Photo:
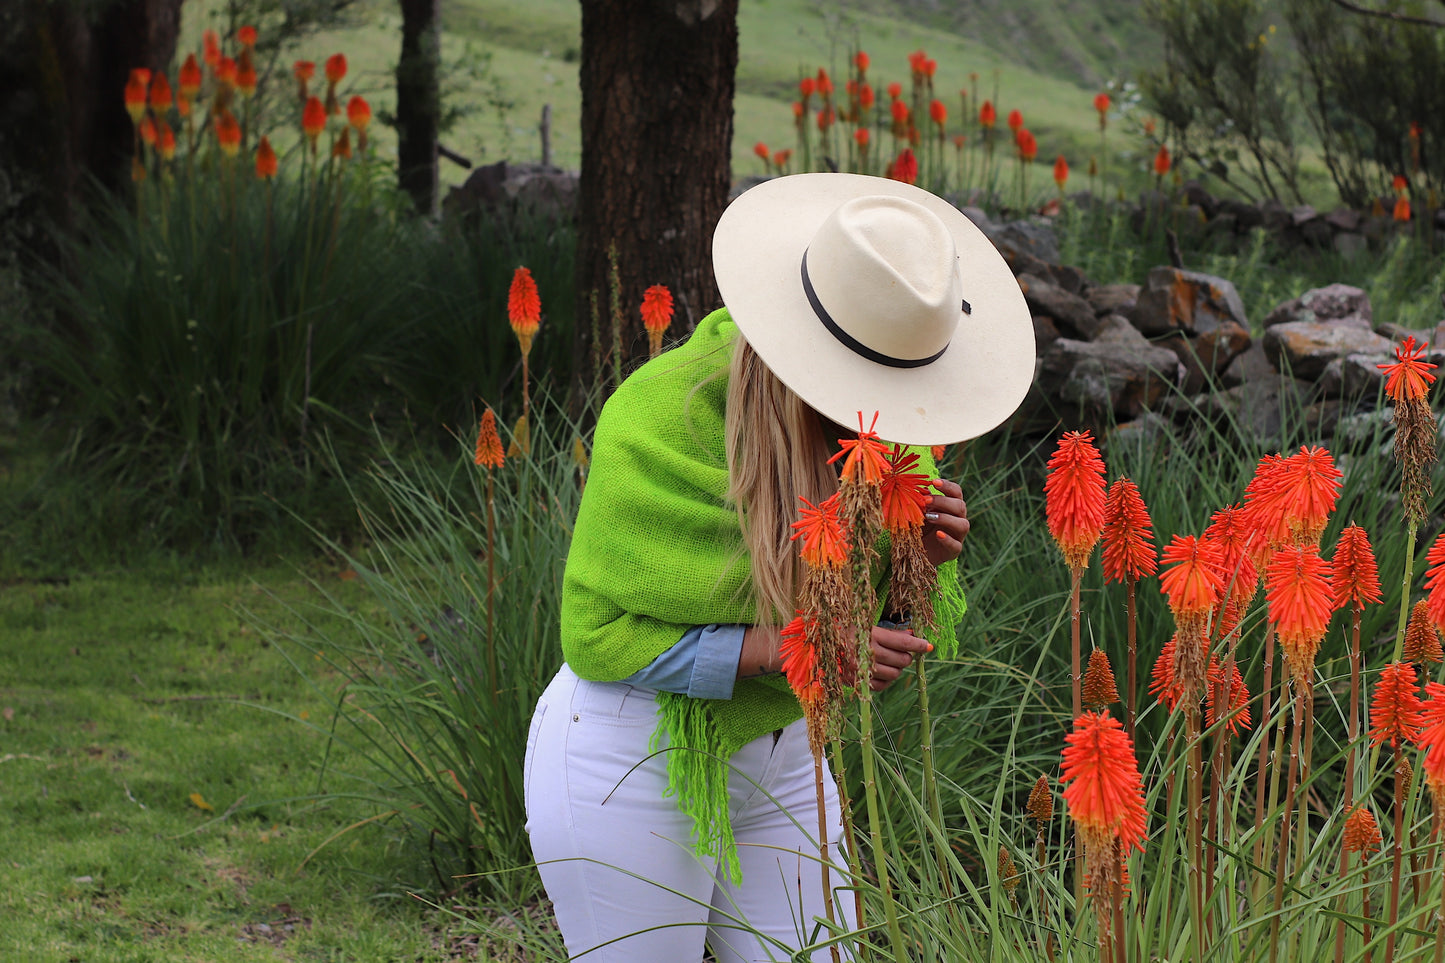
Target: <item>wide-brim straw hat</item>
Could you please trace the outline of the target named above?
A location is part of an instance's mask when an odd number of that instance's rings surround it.
[[[980,436],[1002,423],[1022,403],[1035,373],[1035,342],[1031,316],[1016,279],[988,238],[960,210],[928,191],[891,179],[846,173],[815,173],[777,177],[745,191],[723,213],[713,239],[713,258],[718,289],[737,327],[769,369],[811,407],[840,426],[855,427],[861,410],[866,428],[878,412],[876,430],[884,440],[915,445],[945,444]]]

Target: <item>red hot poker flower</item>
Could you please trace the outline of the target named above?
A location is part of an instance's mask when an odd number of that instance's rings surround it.
[[[1441,535],[1435,540],[1426,557],[1425,587],[1428,593],[1427,599],[1428,611],[1435,626],[1445,632],[1445,535]]]
[[[166,75],[158,72],[154,77],[151,83],[149,93],[150,106],[158,115],[162,115],[172,107],[174,98],[172,90]]]
[[[805,507],[799,510],[801,519],[790,526],[796,531],[790,538],[803,540],[800,554],[804,562],[815,569],[839,569],[846,564],[850,546],[847,531],[841,517],[840,496],[836,493],[817,505],[799,497]]]
[[[991,129],[995,126],[996,120],[996,111],[991,101],[985,100],[980,108],[979,119],[980,126],[986,130]]]
[[[645,290],[640,310],[644,326],[650,337],[655,335],[660,344],[661,337],[671,322],[674,311],[674,301],[669,289],[664,285],[659,284],[650,286]]]
[[[1069,176],[1069,166],[1065,157],[1061,154],[1056,159],[1053,170],[1053,178],[1059,190],[1063,192]]]
[[[203,32],[203,60],[214,69],[218,66],[221,56],[219,38],[216,32],[210,28]]]
[[[900,446],[895,446],[889,457],[888,468],[880,487],[884,525],[891,533],[899,533],[912,529],[921,529],[924,522],[924,510],[930,504],[929,475],[912,471],[919,464],[919,456]]]
[[[267,136],[263,135],[257,147],[255,159],[255,167],[256,175],[259,179],[268,181],[276,176],[278,169],[278,158]],[[488,416],[491,414],[489,409]]]
[[[1341,608],[1348,604],[1362,610],[1366,603],[1380,603],[1382,599],[1375,558],[1366,531],[1358,525],[1350,524],[1341,531],[1331,565],[1335,608]]]
[[[1161,591],[1167,596],[1169,605],[1176,617],[1207,615],[1217,602],[1224,588],[1220,549],[1211,540],[1188,535],[1176,535],[1163,552],[1161,559],[1166,565],[1174,565],[1160,576]]]
[[[1091,651],[1082,682],[1082,701],[1085,707],[1100,709],[1119,701],[1116,682],[1107,654],[1101,649],[1096,648]]]
[[[1010,129],[1016,134],[1023,127],[1023,118],[1020,110],[1016,109],[1010,111],[1007,117],[1007,123]]]
[[[839,439],[840,451],[829,459],[829,465],[841,458],[845,460],[840,475],[841,481],[846,484],[861,484],[872,487],[880,487],[888,470],[888,448],[871,427],[876,425],[878,415],[876,411],[870,428],[863,429],[863,413],[859,411],[859,432],[856,438]]]
[[[477,439],[474,460],[476,465],[492,469],[501,468],[504,462],[503,447],[497,430],[494,412],[489,407],[482,416]]]
[[[1171,161],[1170,154],[1166,146],[1161,145],[1155,157],[1153,165],[1156,175],[1161,178],[1167,174],[1171,167]]]
[[[1171,638],[1163,647],[1151,671],[1151,680],[1148,691],[1157,697],[1167,710],[1172,711],[1183,697],[1184,687],[1175,677],[1174,662],[1177,645],[1177,638]]]
[[[134,123],[138,128],[146,112],[146,109],[150,71],[144,68],[131,69],[128,81],[124,91],[124,101],[126,108]]]
[[[1232,671],[1227,681],[1223,666],[1217,658],[1210,658],[1207,674],[1208,687],[1206,710],[1206,726],[1213,727],[1221,719],[1220,708],[1225,702],[1226,680],[1229,688],[1227,706],[1229,714],[1225,726],[1227,732],[1232,735],[1237,733],[1243,728],[1249,728],[1251,721],[1248,690],[1237,663],[1230,662]]]
[[[1219,547],[1221,555],[1221,575],[1225,584],[1227,595],[1220,611],[1220,634],[1227,634],[1235,629],[1244,616],[1257,591],[1258,572],[1249,550],[1256,535],[1246,523],[1243,509],[1236,505],[1216,511],[1211,517],[1211,523],[1205,531],[1205,537]]]
[[[856,54],[854,60],[855,65],[860,75],[865,74],[869,67],[871,62],[869,56],[866,52],[860,50]]]
[[[818,662],[818,649],[809,638],[808,623],[805,616],[799,614],[782,631],[780,650],[783,672],[794,692],[805,706],[821,701],[824,693]]]
[[[1049,530],[1071,570],[1081,570],[1087,566],[1089,556],[1102,535],[1105,519],[1105,467],[1089,431],[1070,431],[1063,435],[1047,466],[1049,473],[1045,481],[1046,513]]]
[[[1037,156],[1038,148],[1035,136],[1025,128],[1020,128],[1016,133],[1016,144],[1020,157],[1026,162],[1033,162]]]
[[[246,25],[239,28],[237,35],[237,39],[241,46],[246,48],[250,48],[255,46],[257,39],[257,32],[254,26]]]
[[[1362,852],[1365,857],[1381,848],[1383,840],[1382,835],[1375,818],[1369,809],[1361,807],[1355,807],[1346,818],[1343,836],[1343,848],[1348,852]]]
[[[1437,365],[1421,360],[1427,346],[1409,335],[1396,349],[1396,363],[1376,365],[1386,372],[1386,392],[1395,402],[1427,398],[1430,385],[1436,377],[1428,372]]]
[[[1408,196],[1402,194],[1397,199],[1394,204],[1392,212],[1392,220],[1399,222],[1408,222],[1411,218],[1411,205]]]
[[[319,98],[312,96],[306,100],[303,110],[302,119],[303,130],[310,143],[313,153],[315,152],[318,137],[325,129],[327,121],[327,116],[323,105]]]
[[[1100,114],[1102,124],[1104,115],[1106,115],[1111,105],[1111,99],[1107,93],[1101,92],[1094,97],[1093,102],[1094,109]]]
[[[541,305],[537,286],[528,268],[520,265],[515,271],[509,289],[507,306],[509,323],[517,337],[524,355],[529,353],[533,337],[539,329]]]
[[[1075,720],[1074,730],[1066,738],[1061,775],[1070,816],[1079,824],[1084,835],[1092,842],[1106,841],[1117,836],[1126,852],[1131,848],[1143,850],[1147,827],[1143,788],[1132,743],[1120,722],[1104,712],[1086,712]]]
[[[1413,607],[1407,625],[1403,646],[1403,657],[1405,661],[1423,664],[1445,662],[1445,651],[1442,651],[1439,635],[1429,615],[1427,599],[1420,599]]]
[[[1265,572],[1267,600],[1270,618],[1275,624],[1286,660],[1297,682],[1306,686],[1310,683],[1316,656],[1334,608],[1329,566],[1313,546],[1283,546],[1274,555]]]
[[[947,109],[941,100],[933,99],[930,104],[929,109],[930,118],[941,130],[944,126],[947,118]]]
[[[1368,735],[1373,746],[1388,741],[1393,746],[1397,746],[1403,741],[1412,741],[1417,738],[1422,720],[1422,707],[1416,691],[1417,679],[1414,666],[1407,662],[1387,664],[1381,671],[1369,713],[1370,730]]]
[[[182,65],[178,74],[178,85],[181,95],[186,98],[194,98],[202,86],[202,72],[194,53],[190,53]]]
[[[1280,474],[1281,495],[1284,501],[1285,520],[1291,532],[1297,539],[1317,545],[1339,496],[1342,474],[1336,467],[1328,450],[1320,446],[1310,447],[1302,446],[1298,453],[1286,459]]]
[[[372,119],[372,111],[367,101],[359,95],[354,95],[349,99],[346,110],[348,123],[359,132],[366,132]]]
[[[1103,541],[1103,565],[1106,582],[1132,582],[1155,573],[1157,569],[1157,553],[1153,544],[1152,523],[1143,500],[1134,482],[1126,477],[1121,477],[1108,486],[1104,508]]]
[[[229,110],[223,109],[220,115],[216,118],[215,133],[220,149],[229,157],[234,157],[239,151],[242,134],[241,127]]]
[[[348,67],[347,60],[344,54],[338,52],[327,59],[324,66],[325,75],[329,83],[333,86],[338,83],[345,77]]]
[[[1445,784],[1439,777],[1445,776],[1445,685],[1428,680],[1425,686],[1426,696],[1422,703],[1422,716],[1420,730],[1416,740],[1417,745],[1426,750],[1425,769],[1428,775],[1432,770],[1436,775],[1436,781]]]
[[[915,184],[918,176],[918,163],[915,155],[911,148],[904,148],[893,163],[889,167],[887,176],[891,179],[897,180],[908,184]]]

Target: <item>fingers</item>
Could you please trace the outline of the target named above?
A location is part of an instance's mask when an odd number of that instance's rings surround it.
[[[926,551],[931,562],[935,565],[957,558],[962,552],[962,543],[970,528],[966,503],[962,497],[962,488],[955,482],[944,479],[935,479],[930,484],[941,493],[931,497],[925,512],[924,539]]]
[[[905,630],[884,628],[875,626],[871,633],[872,669],[870,689],[881,692],[894,682],[912,664],[914,657],[932,650],[931,644]]]

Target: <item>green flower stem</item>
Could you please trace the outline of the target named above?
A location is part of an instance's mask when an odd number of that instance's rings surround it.
[[[1402,658],[1404,638],[1408,622],[1413,574],[1413,564],[1418,527],[1418,523],[1412,519],[1409,524],[1403,573],[1400,606],[1395,645],[1392,662],[1399,662]]]
[[[864,878],[861,869],[850,798],[847,789],[847,783],[841,738],[835,733],[830,740],[830,748],[835,780],[838,787],[843,828],[843,841],[852,879],[855,904],[855,921],[859,930],[866,930],[860,881]]]
[[[950,912],[953,908],[954,891],[947,861],[946,831],[941,810],[941,800],[934,767],[931,718],[927,685],[926,660],[920,656],[916,662],[921,724],[921,755],[924,795],[933,824],[933,832],[937,863],[945,897],[949,902]]]
[[[865,792],[872,848],[878,880],[884,903],[886,922],[895,963],[909,963],[889,879],[887,856],[882,837],[877,787],[874,738],[870,688],[865,680],[861,686],[860,708],[862,735],[862,756],[865,780]]]

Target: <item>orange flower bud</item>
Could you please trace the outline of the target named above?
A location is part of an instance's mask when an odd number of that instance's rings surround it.
[[[234,157],[239,151],[242,133],[239,123],[228,109],[223,108],[216,120],[215,131],[218,144],[223,153],[230,157]]]
[[[328,58],[325,63],[325,75],[329,83],[333,85],[337,84],[346,76],[348,66],[345,54],[337,53]]]
[[[986,129],[992,129],[996,122],[996,111],[991,101],[985,100],[980,108],[979,117],[980,126]]]
[[[171,108],[174,99],[171,87],[165,73],[157,73],[151,82],[149,94],[150,106],[158,115],[163,114]]]
[[[176,152],[177,143],[174,130],[162,119],[157,124],[157,148],[163,160],[169,161],[173,160]]]
[[[202,83],[202,72],[194,53],[190,53],[179,70],[178,79],[178,84],[181,95],[186,98],[193,98],[199,93]]]
[[[125,106],[135,125],[139,126],[146,111],[150,71],[144,68],[136,68],[131,70],[129,79],[124,91],[124,100]]]
[[[368,103],[362,96],[354,95],[348,102],[346,111],[348,123],[360,132],[366,131],[372,118],[372,113]]]
[[[325,129],[327,121],[327,115],[321,102],[316,96],[311,96],[307,100],[303,109],[302,122],[303,131],[309,140],[314,154],[316,148],[316,140]]]
[[[1066,159],[1063,155],[1059,155],[1056,159],[1053,170],[1053,178],[1061,193],[1064,189],[1069,175],[1069,166]]]
[[[263,135],[260,139],[256,152],[255,161],[255,170],[257,178],[263,180],[269,180],[275,177],[278,171],[278,158],[268,138]]]
[[[1008,114],[1007,121],[1008,126],[1016,133],[1023,127],[1023,118],[1020,110],[1014,109]]]
[[[257,32],[254,26],[246,25],[239,28],[237,35],[237,39],[241,46],[248,50],[254,47],[257,39]]]

